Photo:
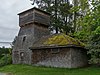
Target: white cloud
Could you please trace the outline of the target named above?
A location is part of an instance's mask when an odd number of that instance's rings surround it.
[[[24,10],[28,9],[33,7],[30,2],[30,0],[0,0],[0,41],[13,41],[14,38],[17,34],[19,30],[18,20],[19,22],[18,18],[18,15],[16,15]]]

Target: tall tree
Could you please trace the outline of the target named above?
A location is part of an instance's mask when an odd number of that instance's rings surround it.
[[[77,31],[79,29],[77,24],[77,20],[80,18],[81,18],[86,15],[87,11],[89,8],[89,0],[72,0],[72,4],[73,6],[72,10],[73,14],[73,21],[74,31]]]
[[[56,33],[61,32],[66,32],[66,34],[69,32],[71,32],[71,28],[72,24],[71,25],[71,20],[72,16],[71,18],[72,14],[71,16],[72,13],[70,13],[70,8],[71,10],[72,4],[71,6],[69,0],[34,0],[33,4],[34,3],[38,3],[37,4],[39,7],[40,8],[46,11],[51,13],[52,14],[51,21],[51,28],[54,28],[56,31]]]
[[[74,27],[74,32],[76,28],[76,25],[77,13],[78,10],[75,8],[78,8],[79,2],[79,0],[73,0],[72,2],[75,9],[76,9],[73,13],[73,19],[74,23],[73,21]]]

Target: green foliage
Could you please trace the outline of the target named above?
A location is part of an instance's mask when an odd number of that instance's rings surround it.
[[[3,54],[8,54],[9,53],[9,49],[11,48],[7,48],[4,47],[0,48],[0,58],[2,58]]]
[[[5,54],[0,60],[0,66],[5,66],[3,65],[11,64],[12,60],[11,56],[12,57],[10,54]]]
[[[11,57],[11,51],[12,49],[11,48],[7,48],[3,47],[4,48],[0,48],[0,66],[3,66],[11,63],[12,59],[11,60],[12,55]]]
[[[1,72],[5,73],[3,72],[8,73],[6,72],[11,73],[13,73],[15,75],[100,75],[100,68],[98,67],[91,67],[76,69],[71,69],[59,68],[55,68],[41,67],[37,67],[25,65],[8,65],[0,68],[0,72]]]
[[[89,61],[92,63],[100,64],[100,26],[98,26],[94,32],[93,30],[93,32],[90,39],[88,46],[87,47],[91,50],[87,53],[91,54],[92,59]]]
[[[70,11],[73,6],[69,3],[62,3],[64,4],[60,4],[60,6],[58,8],[59,12],[59,16],[58,17],[60,21],[59,22],[60,25],[58,27],[60,32],[63,32],[67,34],[69,33],[73,33],[73,21],[72,23],[73,20],[72,15],[73,17],[73,12]],[[66,8],[67,8],[67,9],[66,10]]]
[[[96,63],[100,64],[100,45],[99,47],[100,43],[100,1],[98,0],[93,0],[90,2],[90,6],[86,11],[84,16],[77,19],[77,24],[78,28],[76,32],[75,31],[74,36],[81,40],[82,41],[88,45],[85,47],[89,49],[88,55],[89,53],[91,56],[90,64],[91,63]]]

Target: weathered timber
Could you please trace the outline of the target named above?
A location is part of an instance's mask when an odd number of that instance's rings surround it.
[[[26,25],[30,23],[37,23],[47,26],[51,25],[50,24],[50,17],[47,13],[46,15],[45,12],[42,12],[42,13],[38,10],[35,8],[31,9],[30,11],[28,10],[24,12],[19,14],[19,26],[21,27]]]

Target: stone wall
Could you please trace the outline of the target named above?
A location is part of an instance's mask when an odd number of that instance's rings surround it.
[[[58,49],[58,51],[56,50],[55,52],[53,49],[41,50],[33,50],[33,56],[32,57],[33,65],[42,66],[49,66],[54,67],[69,68],[73,68],[82,67],[87,65],[87,58],[85,52],[86,51],[82,52],[81,49],[73,48],[60,48],[62,49]]]
[[[87,66],[88,64],[87,53],[85,49],[79,48],[72,48],[71,51],[71,67],[75,68]]]
[[[31,64],[31,59],[32,51],[28,48],[30,47],[34,44],[33,43],[43,36],[48,35],[49,35],[49,30],[46,28],[41,26],[40,28],[39,25],[33,24],[29,24],[29,25],[22,27],[21,27],[18,35],[15,42],[12,53],[13,53],[12,57],[13,59],[13,63],[16,64],[22,63],[27,64]]]

